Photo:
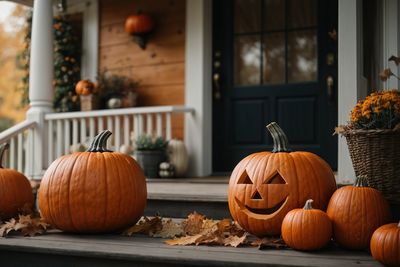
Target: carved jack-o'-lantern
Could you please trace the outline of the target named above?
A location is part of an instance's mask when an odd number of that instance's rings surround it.
[[[328,164],[315,154],[308,152],[289,152],[287,137],[279,126],[273,122],[267,126],[273,138],[274,148],[272,152],[261,152],[252,154],[240,161],[233,171],[229,183],[228,202],[231,215],[245,230],[258,236],[273,235],[280,234],[283,218],[291,209],[300,208],[307,199],[314,199],[314,208],[325,210],[331,196],[336,189],[336,184],[333,172]]]

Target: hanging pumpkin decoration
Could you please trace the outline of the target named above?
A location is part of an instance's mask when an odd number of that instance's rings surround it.
[[[187,150],[184,142],[180,140],[176,139],[173,139],[168,142],[167,149],[167,153],[169,161],[174,167],[175,169],[175,173],[176,177],[183,177],[186,173],[188,166],[188,160],[189,162]]]
[[[95,86],[94,83],[89,80],[82,80],[78,82],[75,87],[75,91],[77,94],[78,95],[89,95],[93,93],[94,91]]]
[[[146,203],[147,194],[145,178],[142,169],[132,157],[122,153],[107,150],[106,143],[112,132],[105,130],[95,137],[87,152],[79,152],[63,156],[54,161],[48,168],[43,177],[39,191],[39,208],[44,219],[50,224],[59,229],[69,232],[90,233],[110,232],[136,223],[143,214]]]
[[[306,201],[305,205],[303,209],[295,209],[287,213],[282,223],[282,237],[286,244],[292,248],[299,250],[315,250],[320,249],[327,245],[332,236],[332,224],[326,213],[318,209],[312,209],[312,199]]]
[[[126,32],[133,36],[138,44],[142,49],[145,49],[147,41],[149,34],[153,31],[155,23],[151,16],[147,14],[145,14],[140,11],[139,10],[137,14],[128,16],[128,17],[125,22],[125,32]]]
[[[5,152],[9,147],[9,143],[5,143],[0,146],[0,213],[0,220],[5,220],[10,218],[18,214],[18,212],[25,210],[33,210],[34,198],[31,186],[28,180],[24,175],[17,171],[12,169],[5,168],[1,165],[3,165],[3,157]]]
[[[288,147],[288,141],[286,135],[277,123],[273,122],[266,127],[273,137],[274,147],[273,152],[262,152],[251,154],[239,162],[233,171],[230,179],[228,193],[228,202],[231,215],[245,230],[257,236],[274,235],[280,234],[283,219],[290,210],[297,208],[301,208],[307,199],[314,199],[314,206],[319,209],[325,210],[331,195],[336,189],[336,184],[333,172],[328,164],[315,154],[308,152],[291,152]]]
[[[335,241],[342,246],[349,249],[363,249],[368,248],[372,234],[378,227],[390,221],[391,215],[389,206],[387,202],[379,191],[373,188],[369,187],[365,177],[358,177],[353,185],[343,187],[337,190],[333,195],[328,206],[327,213],[333,224],[333,236]]]
[[[400,266],[400,221],[398,224],[396,223],[387,224],[380,227],[374,232],[371,239],[370,246],[371,253],[374,259],[378,261],[387,266],[393,267]]]
[[[174,165],[168,162],[161,162],[159,166],[159,176],[162,178],[169,178],[174,177],[175,173],[175,170]]]

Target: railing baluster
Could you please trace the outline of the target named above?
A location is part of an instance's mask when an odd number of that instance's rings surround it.
[[[113,124],[112,117],[110,116],[108,117],[107,118],[107,129],[112,132],[113,132]],[[108,146],[111,147],[112,145],[113,143],[114,145],[113,138],[111,138],[113,137],[109,138],[107,142],[108,142]]]
[[[69,154],[71,149],[71,131],[70,120],[66,119],[64,122],[64,152],[65,154]]]
[[[80,142],[81,144],[86,143],[86,137],[87,139],[86,132],[86,120],[87,119],[84,118],[80,119]]]
[[[171,113],[166,113],[166,139],[169,140],[171,139],[172,135],[171,117]]]
[[[124,123],[123,127],[124,131],[124,145],[128,145],[130,144],[129,139],[130,124],[129,123],[129,117],[128,115],[124,115]]]
[[[134,141],[138,138],[139,134],[139,120],[138,115],[133,115],[133,125]]]
[[[50,165],[54,159],[54,150],[55,146],[53,145],[54,143],[54,129],[53,120],[49,120],[48,123],[48,141],[49,139],[48,148],[48,165]]]
[[[114,132],[115,136],[114,135],[115,145],[115,151],[119,151],[121,144],[121,127],[120,118],[119,116],[115,116],[115,128]]]
[[[29,128],[31,129],[28,129],[27,137],[25,145],[25,175],[29,177],[30,176],[33,174],[33,159],[32,155],[33,151],[33,129]]]
[[[16,141],[14,136],[13,138],[11,138],[9,142],[10,142],[9,155],[9,166],[11,169],[15,169],[15,149],[16,145],[15,143]]]
[[[72,135],[72,144],[78,144],[78,121],[77,119],[73,119],[72,124],[72,130],[73,134]]]
[[[104,121],[103,117],[99,117],[98,120],[98,133],[99,133],[104,130]]]
[[[147,114],[146,117],[147,120],[146,125],[146,129],[147,127],[146,131],[148,135],[152,135],[153,133],[153,115],[151,114]]]
[[[19,133],[17,137],[18,137],[17,146],[17,169],[19,172],[23,172],[23,132]]]
[[[138,117],[138,135],[140,135],[144,134],[144,129],[143,125],[144,123],[143,119],[143,115],[139,114]]]
[[[60,119],[61,120],[57,120],[56,139],[56,158],[60,157],[63,153],[63,148],[62,143],[63,145],[62,139],[63,141],[62,130],[62,120]]]
[[[156,118],[156,130],[157,136],[160,136],[158,137],[162,136],[162,115],[161,113],[157,113]]]
[[[90,118],[89,119],[89,137],[91,141],[94,138],[95,134],[95,121],[93,117],[92,117]]]

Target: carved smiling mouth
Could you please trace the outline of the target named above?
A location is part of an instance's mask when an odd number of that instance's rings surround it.
[[[263,209],[257,208],[252,208],[248,206],[243,203],[237,198],[235,198],[236,202],[242,211],[248,215],[248,216],[255,217],[259,219],[266,219],[273,216],[281,210],[289,198],[287,197],[280,202],[274,206],[270,208],[261,208]]]

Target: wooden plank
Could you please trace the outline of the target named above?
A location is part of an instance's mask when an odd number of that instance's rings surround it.
[[[259,266],[345,266],[381,266],[378,262],[374,261],[371,256],[364,252],[345,251],[334,246],[319,252],[307,253],[290,250],[261,250],[246,247],[242,248],[199,246],[170,246],[163,244],[163,239],[145,237],[138,235],[131,238],[114,235],[69,235],[56,232],[51,232],[45,235],[31,238],[15,237],[0,239],[0,250],[3,254],[14,253],[15,257],[11,258],[14,265],[6,266],[18,266],[18,260],[24,257],[17,257],[30,251],[32,261],[47,258],[47,254],[65,259],[61,256],[90,258],[92,264],[107,260],[114,260],[119,267],[118,262],[124,263],[131,262],[131,266],[156,266],[161,264],[165,266],[171,265],[180,266]],[[2,257],[6,259],[11,257]]]

